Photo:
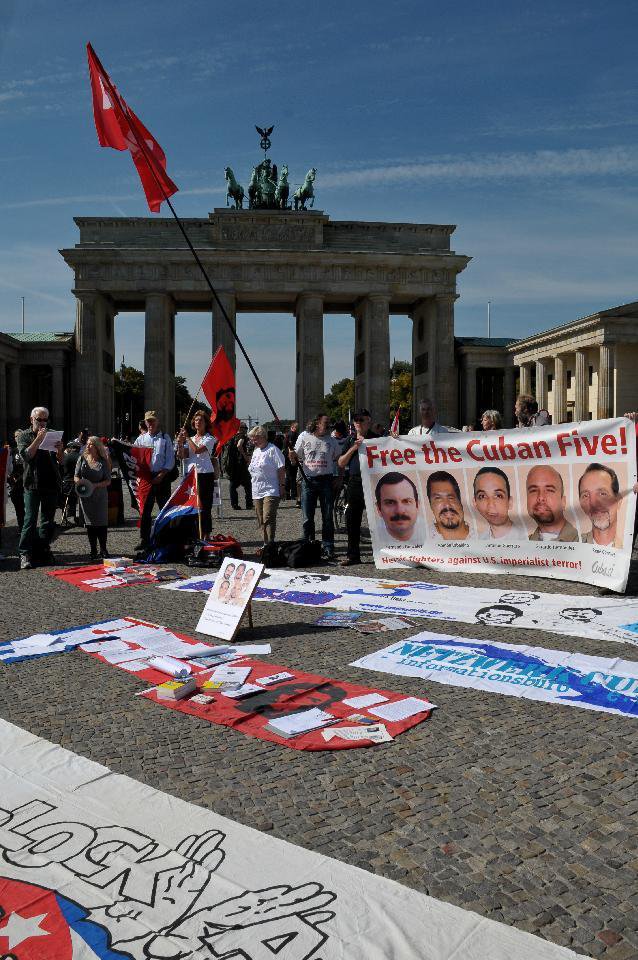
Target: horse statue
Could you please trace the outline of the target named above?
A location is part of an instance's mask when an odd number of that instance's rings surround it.
[[[259,189],[259,185],[257,172],[257,168],[253,166],[253,170],[248,188],[249,209],[253,209],[256,207],[257,203]]]
[[[314,194],[313,185],[316,175],[316,168],[311,168],[306,175],[304,182],[294,193],[293,198],[295,210],[306,210],[306,203],[309,199],[311,209],[314,204]]]
[[[235,180],[234,174],[231,168],[227,166],[224,170],[225,177],[227,184],[227,207],[229,204],[229,200],[233,200],[234,202],[235,209],[243,209],[244,191],[243,186]]]
[[[284,164],[281,169],[275,195],[276,205],[281,209],[287,209],[287,204],[289,195],[288,172],[288,168],[286,164]]]

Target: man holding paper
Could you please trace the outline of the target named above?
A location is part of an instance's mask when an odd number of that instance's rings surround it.
[[[31,426],[16,437],[19,454],[24,466],[23,475],[25,515],[19,543],[20,563],[21,569],[31,569],[35,561],[47,565],[53,563],[50,547],[55,527],[55,516],[61,484],[61,476],[59,468],[63,458],[63,446],[60,432],[58,439],[48,437],[48,429],[49,411],[43,407],[37,407],[32,410],[30,418]],[[37,530],[39,513],[40,524]]]

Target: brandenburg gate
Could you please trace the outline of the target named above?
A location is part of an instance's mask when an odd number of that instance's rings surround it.
[[[233,324],[240,312],[294,313],[296,326],[295,416],[302,425],[322,407],[324,392],[323,315],[329,313],[353,315],[355,326],[354,358],[355,405],[369,407],[375,420],[389,423],[390,356],[389,315],[408,315],[413,321],[412,353],[415,407],[422,396],[432,394],[446,423],[458,420],[458,390],[454,348],[454,304],[457,297],[456,278],[470,260],[449,248],[455,226],[357,221],[333,221],[320,210],[248,210],[220,208],[205,217],[182,221]],[[222,344],[234,364],[236,343],[173,219],[77,217],[79,244],[60,253],[74,272],[73,292],[77,301],[73,381],[76,427],[88,423],[100,434],[111,435],[114,429],[115,315],[130,312],[145,313],[145,406],[162,412],[165,430],[174,431],[175,316],[179,311],[200,312],[211,316],[212,338],[200,336],[202,375],[210,360],[210,351]],[[259,351],[252,358],[259,373]],[[293,374],[282,368],[282,378]]]

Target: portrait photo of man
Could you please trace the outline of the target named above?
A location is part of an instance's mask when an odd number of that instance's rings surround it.
[[[232,385],[217,391],[216,396],[216,420],[221,421],[229,421],[233,419],[235,415],[235,389]]]
[[[530,517],[536,522],[537,526],[529,536],[530,541],[578,542],[578,531],[565,517],[566,502],[563,479],[558,470],[548,465],[534,466],[527,475],[526,484],[527,509]]]
[[[496,604],[479,609],[476,613],[476,621],[489,626],[503,626],[512,625],[517,619],[523,615],[522,611],[512,606],[505,604]]]
[[[480,469],[476,474],[473,481],[473,491],[474,507],[487,524],[487,531],[478,533],[478,538],[482,540],[500,539],[507,540],[526,540],[528,536],[524,526],[513,521],[510,516],[513,504],[509,477],[501,468],[491,466],[487,466]]]
[[[375,488],[376,511],[383,525],[382,532],[388,542],[395,545],[422,546],[424,541],[423,523],[419,515],[419,495],[415,483],[408,477],[398,472],[391,472],[380,477]]]
[[[618,528],[618,514],[621,501],[619,480],[615,471],[610,466],[594,463],[588,466],[578,481],[578,491],[580,507],[591,523],[591,529],[581,536],[581,542],[620,549],[622,545],[622,533]]]
[[[465,517],[459,485],[455,478],[448,471],[436,471],[428,476],[426,489],[428,499],[434,518],[434,522],[431,526],[430,533],[433,540],[464,540],[474,536],[469,523]]]

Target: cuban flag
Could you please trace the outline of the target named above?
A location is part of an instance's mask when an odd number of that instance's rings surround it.
[[[151,548],[172,542],[184,543],[196,535],[196,522],[200,511],[200,507],[197,484],[197,472],[193,464],[155,519],[151,531]]]
[[[109,945],[109,934],[106,929],[88,918],[88,911],[52,890],[18,880],[0,877],[0,956],[8,956],[20,960],[130,960],[130,954],[114,950]]]

